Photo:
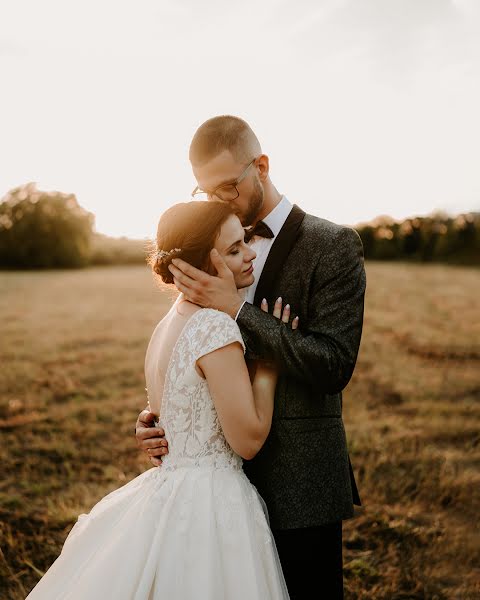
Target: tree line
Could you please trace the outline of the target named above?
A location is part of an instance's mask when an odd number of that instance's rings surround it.
[[[359,225],[355,227],[362,240],[366,259],[397,261],[411,261],[429,263],[436,262],[469,265],[480,265],[480,213],[476,212],[452,216],[438,212],[429,216],[409,218],[399,222],[387,216],[382,216],[369,223]]]
[[[0,268],[22,269],[83,267],[88,265],[145,263],[150,246],[149,241],[107,237],[94,231],[94,215],[81,207],[73,194],[40,191],[33,182],[10,190],[0,201]],[[426,217],[413,217],[400,222],[386,216],[382,216],[369,223],[360,224],[355,227],[362,240],[366,259],[395,261],[440,262],[469,265],[480,265],[480,213],[461,214],[453,217],[443,213],[436,213]]]

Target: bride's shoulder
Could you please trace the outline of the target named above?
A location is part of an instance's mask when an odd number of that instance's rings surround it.
[[[240,330],[236,321],[226,313],[212,308],[201,308],[194,316],[194,325],[191,332],[197,349],[197,358],[214,350],[234,342],[239,341],[245,353],[245,345]]]
[[[223,338],[228,337],[241,337],[240,330],[236,321],[231,316],[224,312],[211,308],[202,308],[195,314],[193,319],[194,327],[197,331],[205,336],[217,337],[219,336]]]
[[[182,303],[182,308],[183,316],[187,318],[188,329],[192,332],[204,333],[211,332],[212,334],[217,331],[226,331],[239,333],[240,331],[236,322],[231,316],[224,312],[213,308],[204,308],[185,300]]]
[[[212,325],[217,325],[225,327],[238,327],[237,323],[231,316],[224,312],[216,309],[210,308],[200,308],[196,316],[198,320],[204,323],[208,323]]]

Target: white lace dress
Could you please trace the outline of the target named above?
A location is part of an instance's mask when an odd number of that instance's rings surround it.
[[[66,540],[60,555],[29,595],[27,600],[191,600],[287,600],[288,595],[268,522],[264,503],[242,470],[242,460],[229,446],[223,434],[207,383],[195,369],[196,360],[203,355],[236,341],[244,346],[237,323],[224,313],[211,309],[200,309],[187,319],[172,348],[163,378],[159,368],[164,352],[162,343],[166,323],[172,318],[177,302],[153,332],[146,356],[145,371],[150,401],[159,400],[161,419],[169,445],[169,453],[163,460],[163,466],[152,468],[106,496],[94,506],[88,515],[80,515]]]

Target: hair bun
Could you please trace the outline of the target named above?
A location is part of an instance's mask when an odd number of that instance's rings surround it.
[[[164,258],[160,258],[157,256],[152,266],[154,272],[161,277],[162,281],[167,284],[173,284],[173,275],[167,267],[171,264],[171,260],[170,256],[167,260]]]

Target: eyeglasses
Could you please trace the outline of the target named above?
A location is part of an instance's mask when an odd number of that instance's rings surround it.
[[[225,184],[219,186],[210,192],[205,191],[197,186],[192,192],[191,197],[200,200],[204,200],[215,197],[222,201],[227,202],[233,201],[239,196],[239,192],[237,186],[246,176],[250,168],[255,163],[256,159],[255,157],[242,173],[235,181]]]

